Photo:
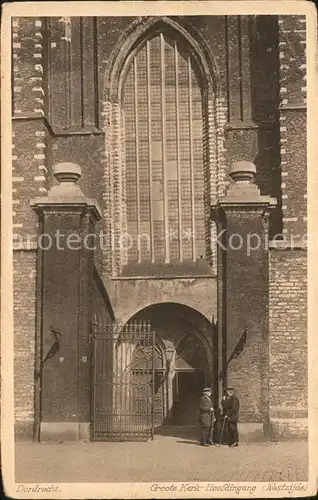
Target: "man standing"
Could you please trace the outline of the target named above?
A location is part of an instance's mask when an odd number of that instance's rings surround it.
[[[212,431],[212,442],[216,444],[221,444],[222,432],[222,413],[220,409],[221,408],[216,408],[214,414],[214,421]]]
[[[209,446],[209,444],[212,444],[212,435],[211,437],[214,412],[211,397],[212,393],[210,388],[204,388],[202,395],[200,399],[199,416],[200,430],[200,441],[202,446]]]
[[[219,439],[220,444],[228,444],[227,420],[226,416],[227,402],[229,397],[228,396],[227,389],[224,389],[223,394],[221,401],[222,414],[221,415],[221,422],[220,441]]]
[[[227,425],[228,443],[230,447],[234,447],[238,446],[239,439],[238,434],[238,426],[239,412],[240,404],[239,399],[235,392],[235,388],[227,388],[228,399],[225,401],[224,408],[225,417]]]

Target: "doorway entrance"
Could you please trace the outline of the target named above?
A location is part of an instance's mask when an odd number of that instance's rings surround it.
[[[175,374],[173,386],[173,405],[171,419],[171,424],[176,425],[195,425],[197,420],[198,403],[202,390],[206,383],[206,372],[201,370],[178,370]]]
[[[213,386],[217,381],[217,375],[213,371],[216,366],[214,359],[217,347],[215,331],[212,324],[198,312],[184,305],[172,303],[165,303],[151,306],[138,312],[131,320],[135,321],[150,321],[155,332],[155,342],[157,354],[154,373],[154,429],[164,426],[196,426],[199,401],[202,390],[205,386]]]
[[[185,335],[178,344],[176,349],[175,372],[173,387],[173,405],[171,415],[171,424],[176,425],[195,425],[197,421],[198,402],[203,388],[207,385],[209,379],[208,374],[209,370],[208,355],[207,351],[198,332]]]

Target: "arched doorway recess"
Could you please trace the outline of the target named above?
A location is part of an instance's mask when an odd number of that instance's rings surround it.
[[[156,336],[156,355],[158,359],[155,360],[155,398],[154,403],[155,427],[163,424],[172,425],[196,425],[198,402],[202,389],[206,385],[211,386],[216,396],[217,384],[216,361],[217,351],[216,333],[213,325],[197,311],[181,304],[168,302],[153,305],[141,310],[132,317],[130,321],[150,321]]]

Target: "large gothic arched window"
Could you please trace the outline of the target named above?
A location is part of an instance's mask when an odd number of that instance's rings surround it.
[[[125,144],[127,219],[127,229],[134,243],[128,254],[128,263],[169,263],[195,261],[205,255],[204,173],[203,156],[203,140],[202,87],[195,59],[185,41],[161,31],[146,40],[131,56],[127,62],[122,94],[125,120]]]

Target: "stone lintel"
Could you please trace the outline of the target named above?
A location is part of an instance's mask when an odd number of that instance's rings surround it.
[[[57,200],[53,200],[48,197],[39,197],[34,199],[30,201],[30,206],[35,210],[39,212],[48,213],[80,213],[78,214],[88,213],[98,221],[102,218],[102,213],[97,201],[90,199],[83,200],[75,199],[67,201],[67,202],[56,199]]]
[[[270,197],[262,196],[263,199],[257,202],[240,202],[236,203],[223,199],[211,206],[211,219],[216,222],[222,217],[222,214],[231,213],[249,213],[264,216],[269,213],[272,209],[276,207],[276,200]]]
[[[276,199],[271,198],[269,197],[263,196],[257,201],[235,201],[232,199],[224,198],[219,201],[218,206],[225,211],[262,211],[276,207]]]

